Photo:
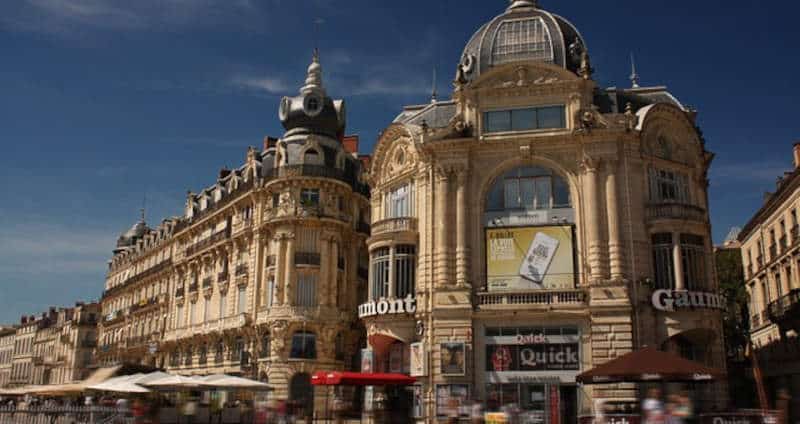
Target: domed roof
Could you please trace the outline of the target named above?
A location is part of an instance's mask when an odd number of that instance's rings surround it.
[[[131,246],[135,244],[137,240],[141,238],[151,230],[146,224],[144,220],[141,220],[136,223],[126,232],[119,237],[117,243],[118,248]]]
[[[516,62],[537,61],[555,64],[576,72],[580,65],[580,55],[585,48],[585,43],[579,32],[570,22],[559,16],[540,9],[535,0],[512,0],[505,12],[485,24],[472,36],[462,55],[460,70],[467,82],[473,80],[493,67]]]
[[[310,133],[327,136],[335,139],[344,129],[344,104],[342,100],[334,100],[328,96],[322,82],[322,69],[317,50],[313,56],[312,62],[308,68],[305,83],[300,90],[300,95],[295,97],[284,97],[281,101],[279,112],[279,117],[284,127],[287,131],[287,136]]]

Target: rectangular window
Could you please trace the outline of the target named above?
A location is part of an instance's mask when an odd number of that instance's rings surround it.
[[[273,305],[275,293],[275,283],[274,278],[270,278],[267,284],[266,302],[266,306],[268,307],[272,307]]]
[[[508,110],[492,111],[484,112],[484,132],[489,133],[518,131],[524,131],[544,129],[551,129],[566,128],[565,106],[549,106],[547,107],[525,108]]]
[[[410,295],[413,297],[415,296],[415,287],[416,247],[409,245],[401,245],[396,247],[394,269],[396,290],[395,288],[395,297],[399,299],[403,299]]]
[[[707,289],[706,278],[705,245],[703,237],[691,234],[681,234],[680,238],[681,246],[681,257],[683,268],[683,279],[687,290],[703,290]]]
[[[175,323],[176,328],[179,328],[183,326],[183,306],[179,306],[177,307],[176,316],[176,325]]]
[[[413,216],[413,186],[410,184],[405,184],[391,191],[387,194],[386,201],[387,218],[400,218]]]
[[[300,199],[301,205],[308,207],[314,207],[319,206],[320,194],[318,189],[302,189]]]
[[[296,305],[302,307],[311,307],[316,306],[317,274],[302,274],[298,276],[298,281],[296,293]]]
[[[535,178],[536,194],[536,203],[534,206],[535,209],[549,209],[551,205],[551,178],[547,177],[543,178]]]
[[[238,292],[238,301],[237,314],[242,314],[247,312],[247,305],[246,286],[240,286]]]
[[[293,335],[290,356],[291,358],[302,359],[316,359],[317,356],[316,351],[316,338],[313,333],[299,332],[294,334]]]
[[[653,267],[655,287],[659,289],[675,289],[675,272],[673,262],[673,245],[671,233],[660,233],[652,235],[653,255]]]
[[[370,275],[371,281],[371,300],[377,300],[389,297],[389,281],[390,255],[389,248],[380,248],[373,251],[371,265],[372,271]]]
[[[225,293],[221,293],[220,295],[219,310],[219,319],[223,318],[227,316],[227,294]]]
[[[196,308],[197,304],[196,302],[192,302],[190,303],[189,314],[189,324],[192,325],[196,324]]]
[[[521,208],[522,204],[521,203],[522,200],[520,194],[520,180],[516,179],[507,179],[505,182],[505,209],[516,209]]]
[[[657,169],[651,168],[649,172],[650,184],[650,201],[653,203],[671,203],[690,204],[688,177],[684,174],[673,171]]]

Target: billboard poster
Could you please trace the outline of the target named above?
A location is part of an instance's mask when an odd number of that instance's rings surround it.
[[[464,342],[450,342],[441,344],[441,374],[457,376],[465,375],[466,370],[465,365],[465,357],[466,355]]]
[[[366,373],[373,373],[374,371],[373,365],[374,359],[374,354],[372,349],[361,349],[361,372]]]
[[[489,291],[552,289],[569,289],[575,287],[574,231],[572,226],[538,226],[534,227],[502,228],[491,228],[486,230],[486,241],[487,285]]]
[[[410,376],[415,377],[421,377],[427,375],[427,353],[423,342],[417,342],[410,345]]]

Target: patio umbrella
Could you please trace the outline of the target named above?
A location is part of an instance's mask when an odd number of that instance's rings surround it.
[[[273,390],[270,386],[265,383],[245,378],[221,374],[217,374],[201,378],[201,385],[205,387],[224,389],[260,390],[264,391]]]
[[[145,382],[140,384],[146,387],[161,390],[175,390],[196,388],[201,386],[202,380],[198,378],[181,376],[179,375],[169,375],[150,381]]]
[[[576,380],[581,383],[590,384],[602,384],[628,382],[697,382],[710,381],[723,376],[723,372],[696,362],[685,359],[670,353],[660,351],[650,346],[645,348],[626,354],[581,374],[577,376]]]
[[[126,393],[146,393],[151,391],[141,386],[142,384],[164,378],[170,376],[169,374],[162,372],[154,372],[147,374],[137,374],[113,378],[101,383],[87,387],[88,389],[100,391],[104,391]]]

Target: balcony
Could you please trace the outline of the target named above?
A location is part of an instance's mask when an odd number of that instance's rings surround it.
[[[213,234],[209,237],[194,244],[186,248],[186,256],[191,256],[219,242],[230,238],[230,231],[226,229]]]
[[[678,220],[704,222],[706,218],[706,211],[702,208],[693,205],[676,203],[663,203],[661,204],[648,204],[646,210],[646,216],[649,221],[656,220]]]
[[[211,277],[207,277],[202,280],[202,285],[203,289],[211,289],[212,287],[212,279]]]
[[[253,223],[253,219],[251,218],[247,218],[241,220],[235,224],[233,226],[233,235],[237,235],[246,230],[252,227]]]
[[[197,280],[189,285],[189,293],[195,293],[198,291],[199,287]]]
[[[235,275],[236,277],[240,277],[246,275],[248,272],[248,266],[245,264],[241,264],[236,266],[235,271]]]
[[[762,322],[759,314],[755,314],[751,316],[751,329],[756,329],[761,327]]]
[[[405,232],[412,233],[417,233],[417,218],[405,217],[402,218],[390,218],[379,221],[373,224],[371,228],[371,235],[374,236],[392,233],[401,233]]]
[[[770,320],[783,328],[796,330],[800,330],[800,289],[795,289],[770,304],[767,311],[767,315]]]
[[[581,290],[555,290],[549,291],[543,290],[532,292],[488,292],[478,293],[478,305],[480,309],[488,310],[495,309],[515,309],[521,306],[534,307],[548,307],[552,306],[567,307],[587,307],[587,297],[585,292]]]
[[[80,347],[85,348],[96,348],[97,346],[97,340],[93,339],[85,339],[81,341],[80,346]]]
[[[176,293],[175,294],[176,298],[183,298],[185,294],[185,288],[183,287],[181,287],[176,289]]]
[[[217,282],[220,283],[227,283],[230,277],[228,272],[227,270],[219,273],[218,272],[217,278]]]
[[[369,198],[370,190],[366,184],[359,182],[354,172],[345,172],[344,170],[318,165],[292,165],[290,166],[283,166],[266,171],[263,176],[266,180],[271,180],[279,178],[304,177],[314,177],[332,179],[340,181],[351,186],[354,191]]]
[[[321,262],[321,257],[319,253],[311,252],[295,252],[295,265],[304,265],[319,266]]]

